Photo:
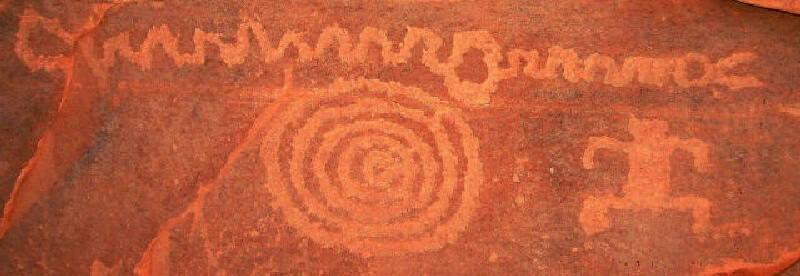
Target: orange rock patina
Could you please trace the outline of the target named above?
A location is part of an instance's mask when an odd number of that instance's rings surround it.
[[[745,1],[768,9],[734,1],[402,1],[102,1],[0,1],[2,20],[0,113],[7,123],[0,131],[0,204],[0,275],[778,275],[799,275],[800,219],[800,19],[797,1]]]

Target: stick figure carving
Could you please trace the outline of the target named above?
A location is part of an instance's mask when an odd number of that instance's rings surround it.
[[[694,155],[694,165],[697,170],[704,171],[708,166],[708,146],[699,139],[682,139],[667,136],[667,123],[659,120],[638,119],[631,116],[628,126],[629,131],[634,137],[634,141],[626,142],[607,137],[589,137],[589,144],[582,157],[583,167],[587,169],[594,169],[594,154],[600,149],[618,150],[628,154],[629,169],[627,182],[623,187],[624,196],[620,197],[609,194],[597,197],[591,196],[584,201],[583,208],[579,217],[579,221],[587,235],[592,235],[610,227],[607,215],[608,209],[645,210],[660,212],[667,208],[686,212],[691,211],[694,220],[692,230],[696,233],[702,233],[709,229],[710,203],[707,199],[696,196],[670,197],[670,154],[676,149],[683,149]]]

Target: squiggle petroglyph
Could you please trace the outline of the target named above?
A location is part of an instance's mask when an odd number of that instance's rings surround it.
[[[460,232],[464,231],[476,206],[479,189],[483,179],[481,162],[478,155],[479,143],[458,110],[416,88],[406,87],[399,84],[360,79],[352,82],[342,81],[333,83],[330,88],[314,91],[307,97],[281,107],[263,141],[261,154],[267,167],[268,187],[275,197],[274,206],[283,212],[289,224],[316,242],[327,247],[343,247],[366,256],[382,256],[421,252],[439,249],[449,243],[455,242]]]
[[[593,137],[589,139],[589,145],[583,156],[583,166],[587,169],[594,169],[594,155],[597,150],[603,148],[623,151],[628,154],[629,164],[628,182],[623,187],[624,197],[618,197],[611,195],[597,197],[591,196],[584,201],[579,221],[588,236],[610,227],[607,213],[609,208],[619,209],[660,211],[664,209],[675,209],[681,211],[691,211],[694,219],[693,232],[698,233],[708,231],[710,226],[710,203],[707,199],[695,196],[690,196],[674,198],[669,196],[670,192],[670,155],[673,150],[680,148],[687,150],[695,156],[694,163],[695,167],[701,170],[706,169],[708,162],[708,149],[705,143],[696,139],[683,140],[666,136],[667,128],[667,123],[663,121],[640,119],[631,116],[629,123],[629,132],[634,136],[634,140],[630,142],[623,142],[606,137]]]
[[[423,50],[421,61],[432,72],[441,76],[450,96],[466,104],[477,105],[489,103],[499,81],[522,76],[538,79],[555,79],[560,77],[570,82],[600,82],[615,87],[625,87],[637,81],[641,84],[662,87],[672,84],[682,88],[718,85],[734,90],[751,87],[759,87],[763,85],[756,77],[729,75],[730,70],[755,58],[754,54],[747,52],[736,53],[713,62],[707,56],[697,53],[689,53],[681,57],[668,58],[630,57],[624,59],[621,64],[611,57],[594,52],[582,59],[575,50],[557,46],[549,47],[546,59],[536,50],[512,49],[504,53],[501,46],[487,30],[454,32],[451,56],[442,62],[436,55],[444,43],[443,39],[432,31],[424,28],[408,27],[404,39],[398,44],[389,40],[386,31],[370,27],[364,28],[358,35],[357,42],[353,42],[348,30],[336,26],[324,28],[313,47],[304,39],[303,34],[292,31],[286,31],[275,47],[269,39],[263,26],[258,22],[244,17],[235,35],[235,42],[227,43],[222,40],[224,34],[195,29],[193,36],[194,50],[190,53],[181,53],[178,49],[178,37],[166,25],[154,26],[138,46],[132,47],[128,31],[121,33],[102,42],[102,50],[95,50],[91,36],[81,43],[82,52],[95,76],[104,80],[117,58],[125,59],[146,70],[152,67],[152,52],[159,44],[177,67],[203,64],[207,56],[206,45],[216,45],[223,60],[229,67],[243,63],[250,53],[251,42],[249,34],[253,34],[259,51],[254,56],[264,63],[272,63],[283,57],[291,45],[298,49],[297,63],[305,63],[320,58],[328,49],[337,46],[338,59],[346,63],[362,63],[367,59],[369,47],[379,46],[384,65],[397,65],[410,61],[414,47],[421,43]],[[56,70],[60,56],[51,57],[34,55],[28,44],[29,33],[40,23],[49,31],[65,41],[72,41],[77,38],[60,28],[56,20],[45,18],[27,9],[21,19],[15,51],[31,70]],[[483,52],[483,60],[488,70],[486,79],[480,83],[460,79],[455,69],[463,63],[464,53],[473,48]],[[688,68],[690,64],[702,65],[703,73],[698,77],[690,76]],[[505,68],[499,66],[505,57],[509,65]]]

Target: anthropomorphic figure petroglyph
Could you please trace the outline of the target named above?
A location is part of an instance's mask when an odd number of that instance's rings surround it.
[[[670,154],[677,149],[685,149],[694,156],[694,167],[699,170],[706,170],[708,162],[708,148],[705,143],[697,139],[682,139],[667,136],[667,123],[662,121],[642,119],[631,117],[628,124],[629,131],[634,137],[633,141],[625,142],[607,137],[591,137],[582,159],[584,169],[594,169],[594,154],[600,149],[607,149],[623,151],[628,154],[629,170],[627,183],[623,187],[624,197],[618,197],[613,195],[591,196],[585,200],[579,221],[587,235],[591,235],[610,227],[607,215],[609,209],[648,210],[659,212],[665,209],[675,209],[681,211],[691,211],[694,221],[692,229],[696,234],[709,230],[710,204],[707,199],[695,196],[675,197],[670,197]]]

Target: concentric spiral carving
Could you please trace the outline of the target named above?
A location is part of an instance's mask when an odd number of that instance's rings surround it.
[[[466,227],[476,206],[479,190],[483,177],[478,152],[479,143],[456,109],[418,89],[391,83],[363,80],[335,83],[329,88],[311,92],[309,97],[299,97],[278,109],[265,136],[261,151],[267,170],[267,187],[275,198],[273,206],[282,211],[290,225],[309,238],[326,247],[341,246],[366,256],[384,256],[436,250],[455,240]]]

